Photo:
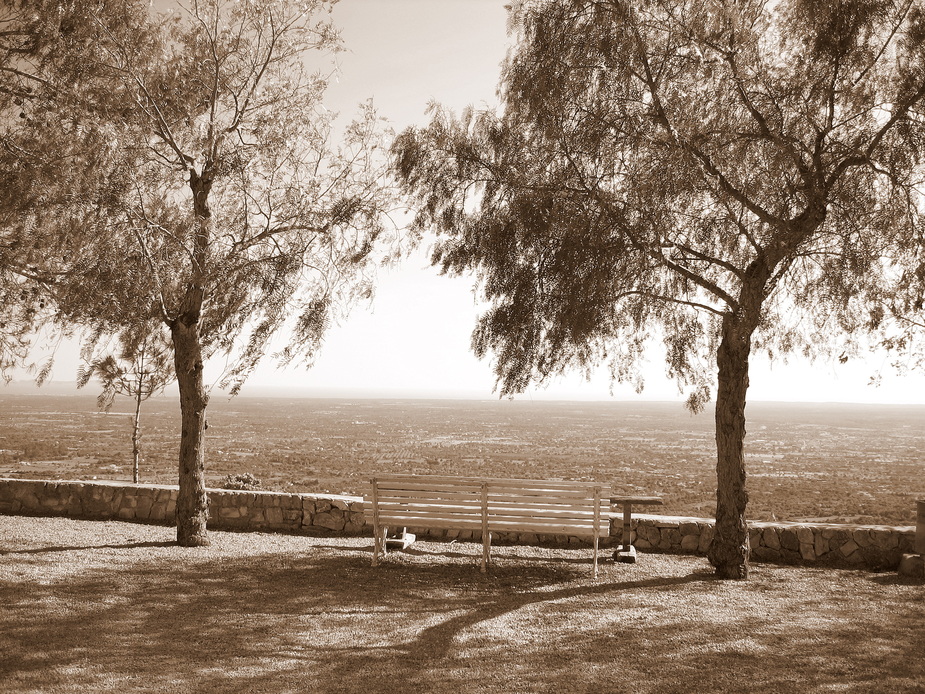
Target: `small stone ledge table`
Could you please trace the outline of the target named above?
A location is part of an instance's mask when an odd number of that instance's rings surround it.
[[[906,554],[903,555],[898,568],[898,574],[919,578],[925,578],[925,499],[917,500],[917,517],[914,553]]]
[[[635,563],[637,555],[635,548],[632,544],[631,514],[633,505],[662,505],[662,497],[652,496],[632,496],[623,495],[610,497],[611,506],[621,506],[623,511],[623,527],[621,545],[613,554],[614,561],[625,563]]]

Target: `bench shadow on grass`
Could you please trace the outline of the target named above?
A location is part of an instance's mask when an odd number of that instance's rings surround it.
[[[457,552],[425,551],[371,568],[369,549],[318,544],[299,554],[273,553],[235,559],[124,563],[116,568],[59,576],[47,584],[23,586],[0,583],[0,625],[0,682],[13,682],[17,688],[74,692],[101,688],[101,682],[122,682],[126,692],[136,683],[144,690],[221,692],[284,691],[302,692],[469,691],[470,664],[490,652],[489,674],[499,677],[526,663],[541,682],[570,685],[569,656],[586,663],[618,658],[622,648],[639,649],[665,633],[638,621],[598,633],[580,627],[593,613],[633,607],[642,596],[668,605],[713,592],[716,582],[706,570],[679,575],[655,576],[652,570],[610,565],[596,582],[590,579],[587,558],[549,560],[507,555],[483,576],[468,546]],[[552,622],[551,636],[574,629],[581,653],[549,653],[545,644],[507,643],[505,635],[493,633],[493,620],[516,619],[538,609]],[[128,543],[156,547],[171,543]],[[498,643],[478,644],[488,637]]]
[[[57,575],[27,588],[0,581],[0,603],[10,607],[0,612],[0,681],[17,683],[19,689],[91,690],[100,683],[93,678],[126,679],[156,686],[158,682],[183,682],[187,690],[241,692],[268,689],[284,691],[287,678],[303,683],[293,691],[314,691],[309,681],[327,682],[336,691],[367,691],[385,667],[393,681],[414,680],[449,655],[460,632],[533,603],[653,586],[669,586],[705,579],[701,575],[633,582],[589,581],[587,566],[558,561],[530,561],[518,556],[482,575],[467,553],[460,552],[465,564],[415,557],[412,566],[395,563],[371,568],[369,549],[317,546],[301,555],[264,554],[244,559],[186,564],[127,561],[117,568]],[[51,547],[21,551],[34,557],[98,547]],[[135,542],[105,548],[166,547],[173,543]]]

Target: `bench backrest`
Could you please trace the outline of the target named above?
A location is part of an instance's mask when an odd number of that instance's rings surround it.
[[[365,507],[368,520],[375,525],[479,530],[491,532],[524,532],[594,537],[608,534],[608,519],[604,512],[609,509],[610,489],[600,484],[585,482],[412,475],[382,475],[371,479],[371,494]]]

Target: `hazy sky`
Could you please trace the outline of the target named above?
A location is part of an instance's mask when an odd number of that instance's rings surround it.
[[[334,10],[348,53],[340,55],[341,77],[329,94],[334,107],[344,112],[371,95],[382,115],[388,117],[396,131],[427,121],[426,106],[433,99],[458,111],[468,104],[494,104],[500,64],[508,49],[505,0],[342,0]],[[404,263],[398,271],[382,272],[372,310],[357,307],[344,325],[331,331],[313,370],[276,372],[265,364],[250,384],[332,389],[342,388],[371,393],[405,391],[416,393],[440,392],[490,398],[494,381],[489,364],[476,360],[469,349],[470,335],[477,313],[470,279],[439,277],[423,255]],[[771,365],[757,358],[752,369],[750,400],[885,402],[925,402],[925,379],[887,376],[879,389],[867,386],[872,372],[885,365],[880,354],[863,363],[809,365],[799,360]],[[610,398],[610,380],[604,371],[590,384],[578,376],[562,379],[545,389],[533,389],[522,398]],[[680,399],[675,385],[664,378],[659,354],[655,352],[642,397],[626,386],[614,386],[615,398]]]
[[[344,324],[331,330],[314,368],[277,371],[269,360],[254,374],[242,393],[256,393],[260,387],[283,387],[311,392],[345,390],[355,394],[459,395],[490,398],[494,381],[489,364],[475,359],[468,347],[477,312],[470,279],[441,277],[428,265],[424,249],[396,270],[382,270],[373,306],[357,306]],[[494,104],[499,68],[507,49],[505,0],[341,0],[333,12],[348,51],[337,56],[341,72],[327,99],[328,106],[348,117],[362,100],[372,97],[379,111],[398,132],[409,125],[426,123],[426,104],[433,99],[457,111],[469,104]],[[888,375],[880,389],[867,386],[871,372],[885,365],[883,354],[861,363],[809,365],[799,360],[771,365],[759,359],[754,359],[749,400],[880,402],[925,402],[925,377],[903,378]],[[609,398],[610,380],[604,372],[590,384],[575,376],[524,394],[521,398]],[[664,379],[659,354],[655,351],[644,394],[638,397],[628,386],[615,386],[615,398],[681,399],[674,384]],[[77,361],[62,354],[54,373],[54,380],[73,380]]]

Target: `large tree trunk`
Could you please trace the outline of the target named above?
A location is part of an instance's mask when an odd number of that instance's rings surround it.
[[[204,546],[209,544],[206,528],[208,513],[208,502],[205,490],[203,442],[206,425],[206,409],[208,400],[203,381],[203,362],[197,310],[194,316],[184,314],[170,325],[174,349],[175,368],[179,389],[181,416],[181,433],[179,457],[179,494],[176,511],[177,541],[181,546]]]
[[[190,280],[177,318],[169,323],[174,349],[174,360],[181,407],[181,433],[179,457],[179,492],[176,515],[178,543],[182,546],[205,546],[210,544],[207,536],[208,500],[205,490],[204,461],[204,437],[208,399],[203,380],[204,366],[200,328],[205,295],[204,282],[210,237],[210,212],[208,201],[212,180],[211,172],[200,175],[190,169],[190,187],[193,197],[193,209],[197,224]]]
[[[708,552],[708,557],[718,576],[727,579],[744,579],[748,577],[749,534],[745,514],[748,498],[745,486],[746,479],[744,453],[746,395],[749,383],[748,372],[752,330],[743,326],[735,314],[729,313],[723,318],[722,339],[717,353],[718,383],[715,411],[715,433],[717,449],[717,497],[715,535]]]

